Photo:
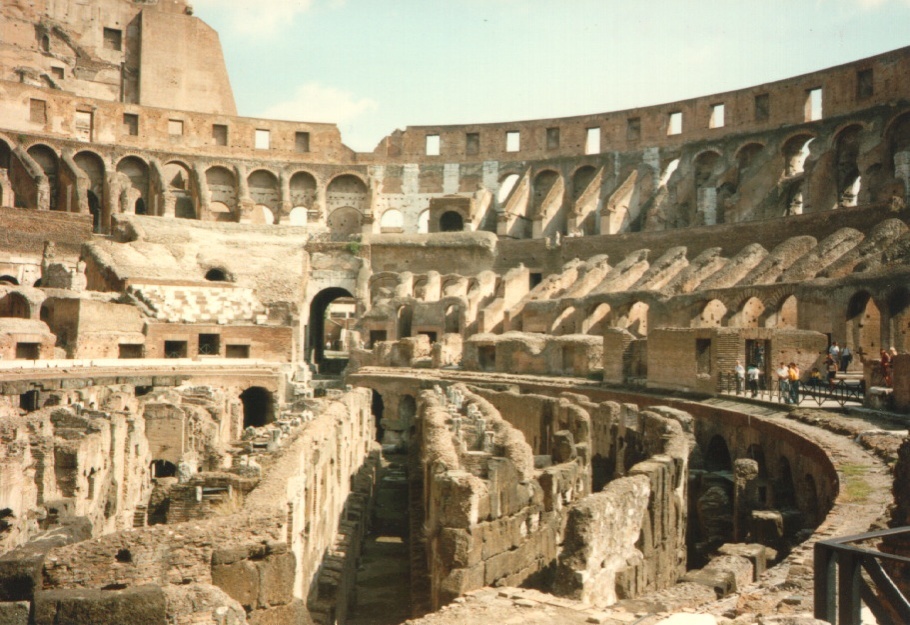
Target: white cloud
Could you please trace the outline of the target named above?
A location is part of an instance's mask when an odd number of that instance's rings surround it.
[[[200,7],[206,7],[209,11],[229,14],[230,29],[242,34],[253,36],[267,37],[272,35],[291,24],[297,15],[305,12],[311,8],[313,0],[234,0],[194,0],[194,4]]]
[[[378,108],[378,102],[368,97],[359,98],[353,94],[331,86],[310,82],[297,87],[290,99],[272,104],[262,112],[261,117],[290,121],[323,122],[341,124],[356,118],[368,111]]]
[[[865,10],[869,10],[876,9],[893,1],[891,0],[855,0],[861,8]],[[897,3],[910,7],[910,0],[896,0]]]

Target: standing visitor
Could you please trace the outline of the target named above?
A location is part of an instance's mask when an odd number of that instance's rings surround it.
[[[842,373],[846,373],[847,369],[850,365],[852,361],[853,357],[852,351],[850,350],[849,346],[845,344],[840,354],[840,370]]]
[[[760,371],[756,364],[750,363],[747,372],[748,386],[753,398],[757,396],[759,384]]]
[[[790,398],[790,404],[798,404],[799,400],[798,396],[801,372],[798,366],[792,361],[788,366],[788,375]]]
[[[789,369],[782,361],[776,371],[778,383],[778,388],[780,396],[783,399],[785,403],[789,404]]]
[[[737,360],[734,369],[736,394],[738,395],[742,394],[744,387],[744,383],[746,371],[741,362],[742,361]]]

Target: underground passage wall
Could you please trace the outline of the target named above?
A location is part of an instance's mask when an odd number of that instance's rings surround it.
[[[128,465],[140,483],[135,487],[120,473],[98,474],[98,480],[136,490],[135,497],[102,497],[108,487],[78,485],[81,471],[96,456],[75,448],[73,467],[57,452],[58,488],[65,488],[64,472],[76,480],[76,493],[103,502],[99,512],[75,499],[60,517],[71,538],[41,543],[40,549],[20,536],[21,547],[7,552],[0,563],[0,615],[14,614],[23,604],[33,625],[59,623],[185,622],[189,619],[230,617],[238,622],[294,622],[307,617],[324,624],[343,620],[351,593],[359,546],[369,515],[378,456],[368,390],[333,391],[330,398],[309,402],[306,413],[266,427],[240,445],[248,453],[233,452],[226,466],[200,453],[197,473],[186,462],[220,440],[216,431],[189,427],[201,416],[194,412],[206,394],[224,403],[218,391],[193,386],[182,408],[161,403],[178,395],[176,390],[153,391],[148,406],[151,421],[166,417],[190,438],[169,442],[185,447],[177,477],[158,480],[170,489],[169,506],[158,520],[149,509],[149,525],[126,531],[149,498],[149,458],[169,448],[156,425],[154,442],[147,442],[142,419],[112,418],[111,427],[132,437],[116,439],[118,449],[135,449],[142,457]],[[99,411],[89,417],[99,424],[97,436],[84,438],[82,446],[97,446],[99,467],[119,463],[119,454],[93,441],[106,433],[108,416]],[[235,397],[224,417],[237,421],[224,432],[239,431],[240,403]],[[59,408],[49,414],[59,437],[67,435],[59,427],[77,425],[72,416],[65,422],[54,416],[67,410]],[[118,511],[110,523],[91,525],[105,509]],[[34,484],[49,495],[46,479]],[[129,516],[129,524],[113,521]]]
[[[697,403],[597,389],[562,390],[558,385],[516,383],[525,392],[496,390],[475,385],[413,380],[409,385],[393,374],[385,390],[379,372],[372,372],[368,383],[388,397],[400,393],[417,394],[418,408],[409,445],[412,455],[410,525],[424,530],[411,535],[412,590],[427,587],[427,597],[415,597],[414,605],[435,609],[470,590],[488,586],[530,586],[603,607],[684,583],[701,589],[703,600],[710,600],[723,587],[731,566],[756,578],[766,565],[780,561],[823,521],[838,492],[838,476],[824,450],[780,424]]]

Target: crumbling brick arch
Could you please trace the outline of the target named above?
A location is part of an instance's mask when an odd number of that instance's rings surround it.
[[[73,161],[85,175],[88,181],[88,187],[84,189],[85,197],[78,197],[72,210],[82,210],[82,206],[87,206],[89,212],[93,218],[93,224],[95,232],[100,232],[102,217],[102,207],[106,204],[105,183],[107,166],[102,156],[91,150],[82,150],[74,155]],[[77,187],[77,193],[84,191]]]
[[[30,319],[32,316],[33,309],[32,304],[26,296],[19,292],[15,291],[10,291],[0,297],[0,317]]]
[[[798,329],[798,311],[799,303],[795,294],[790,293],[785,295],[775,304],[770,304],[766,310],[763,326],[768,328],[789,329]]]
[[[856,206],[862,183],[859,166],[860,150],[862,138],[863,126],[858,123],[852,123],[837,131],[833,139],[833,168],[832,177],[834,181],[835,206]]]
[[[382,212],[379,220],[380,228],[380,232],[385,233],[399,233],[403,232],[404,217],[401,211],[395,208],[388,208]]]
[[[59,154],[57,150],[46,144],[40,143],[35,143],[27,148],[28,155],[38,164],[46,178],[49,186],[49,210],[66,210],[65,205],[60,202],[59,173]]]
[[[352,206],[344,206],[334,210],[329,214],[328,221],[328,227],[332,234],[338,237],[346,238],[352,235],[360,234],[362,230],[362,222],[363,218],[361,212],[356,208]]]
[[[120,189],[120,211],[128,213],[143,214],[156,214],[150,207],[149,167],[147,162],[138,156],[134,155],[127,155],[116,164],[116,171],[121,175],[121,181],[124,187]],[[109,227],[109,223],[102,223],[105,228]]]
[[[735,307],[731,306],[730,310],[734,311],[730,317],[727,325],[731,327],[748,328],[755,328],[762,327],[763,322],[767,315],[768,307],[762,299],[753,295],[744,300],[742,303]]]
[[[313,210],[313,218],[322,219],[323,215],[317,215],[317,181],[315,175],[308,171],[302,170],[293,173],[290,178],[289,185],[291,204],[294,208],[289,216],[291,225],[305,225],[309,220],[309,211]],[[298,219],[290,218],[296,211],[300,211]],[[302,216],[302,223],[299,223]]]
[[[561,308],[554,317],[549,329],[551,334],[559,336],[576,333],[576,323],[577,309],[571,302],[566,302],[562,304]]]
[[[611,305],[606,302],[597,302],[588,306],[582,321],[582,333],[598,336],[603,335],[604,331],[609,325],[611,309]]]
[[[239,217],[237,183],[234,171],[227,167],[220,165],[214,165],[205,170],[205,181],[209,197],[208,213],[207,218],[214,221],[237,221]]]
[[[881,317],[881,308],[868,291],[860,290],[853,295],[848,302],[846,312],[846,340],[855,353],[863,355],[868,358],[876,358],[882,346]]]
[[[722,327],[726,319],[728,312],[727,306],[720,299],[713,299],[700,305],[696,305],[697,314],[693,317],[690,327],[695,328],[718,327]]]
[[[905,286],[899,286],[889,293],[887,297],[888,323],[889,347],[893,347],[903,353],[910,352],[910,290]]]
[[[163,169],[165,188],[165,202],[173,202],[174,206],[173,212],[176,218],[199,219],[199,213],[196,200],[197,192],[193,184],[191,169],[186,163],[179,161],[170,161],[164,165]]]
[[[331,216],[339,207],[350,207],[364,214],[369,208],[369,188],[367,182],[358,174],[351,172],[344,172],[336,175],[328,181],[326,188],[326,209]]]
[[[273,422],[276,418],[275,411],[275,403],[273,394],[263,387],[257,386],[253,386],[244,390],[239,396],[243,406],[243,427],[261,427]]]
[[[498,181],[498,186],[496,195],[496,199],[499,205],[505,205],[513,193],[516,189],[521,178],[521,173],[517,171],[509,170],[501,172]]]
[[[805,164],[810,154],[809,145],[816,139],[815,135],[803,131],[792,136],[782,143],[781,154],[783,160],[779,195],[776,216],[801,214],[808,203],[805,195],[807,188],[804,177]]]
[[[715,434],[709,441],[704,453],[704,469],[711,472],[728,471],[732,471],[732,459],[726,439],[720,434]]]
[[[532,198],[532,204],[530,212],[533,217],[545,217],[541,213],[544,201],[550,192],[560,179],[560,173],[554,169],[546,168],[535,173],[532,186],[533,191]]]
[[[650,304],[640,300],[636,300],[621,306],[617,306],[613,315],[613,320],[610,327],[625,329],[637,338],[643,338],[647,336],[648,332],[648,317],[650,308]]]
[[[272,213],[274,221],[274,216],[281,205],[281,194],[279,180],[276,174],[271,171],[264,169],[256,169],[248,175],[247,180],[250,198],[257,206],[261,206],[266,208]]]

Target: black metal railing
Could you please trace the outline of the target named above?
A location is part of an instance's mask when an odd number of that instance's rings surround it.
[[[719,389],[721,393],[753,398],[768,401],[795,405],[810,404],[822,405],[829,401],[835,402],[842,407],[849,402],[862,404],[865,393],[865,385],[863,379],[837,379],[831,382],[826,380],[787,381],[783,384],[762,374],[754,383],[749,380],[737,380],[734,372],[722,372],[719,376]]]
[[[867,606],[880,625],[905,625],[910,622],[910,602],[886,570],[886,566],[910,567],[910,558],[881,551],[856,544],[872,542],[879,545],[883,539],[910,536],[910,526],[816,542],[814,548],[814,617],[836,625],[861,625],[861,604]]]

